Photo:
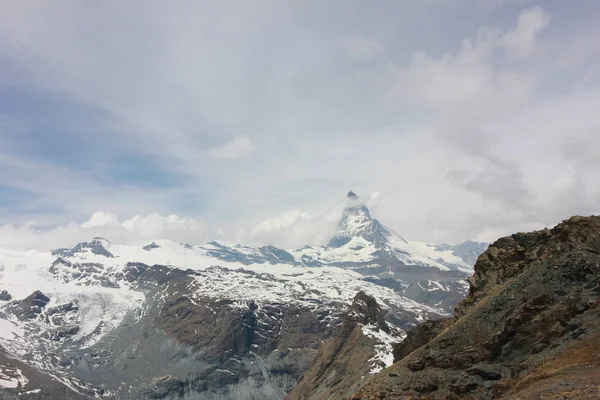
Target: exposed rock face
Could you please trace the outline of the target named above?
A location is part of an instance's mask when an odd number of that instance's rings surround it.
[[[367,327],[376,331],[389,334],[390,328],[384,319],[384,314],[374,298],[360,291],[355,297],[351,306],[344,320],[341,331],[336,337],[322,346],[307,372],[303,376],[298,385],[288,396],[287,400],[304,399],[319,399],[342,398],[352,393],[363,382],[371,369],[370,360],[376,356],[374,348],[374,339],[366,335],[363,328]]]
[[[428,343],[444,330],[444,329],[450,325],[453,320],[450,318],[442,318],[444,319],[430,320],[424,323],[418,325],[413,329],[407,332],[406,338],[401,342],[394,346],[393,351],[394,363],[400,361],[415,350]]]
[[[52,254],[58,256],[67,257],[72,256],[78,253],[90,252],[94,254],[103,256],[109,258],[114,258],[114,256],[107,248],[111,243],[105,239],[98,237],[94,237],[91,241],[87,242],[82,242],[78,244],[72,249],[63,248],[59,249],[53,251]]]
[[[45,295],[40,291],[34,291],[31,295],[17,303],[11,308],[13,312],[19,319],[24,320],[37,318],[41,314],[44,307],[50,302],[50,298]]]
[[[8,301],[12,300],[12,296],[10,294],[7,290],[0,290],[0,301]]]
[[[151,251],[152,249],[156,249],[161,247],[154,242],[151,243],[142,247],[143,249],[147,251]]]
[[[553,228],[531,233],[520,233],[497,240],[477,261],[474,275],[470,280],[470,294],[456,309],[455,318],[437,322],[427,322],[408,334],[407,340],[394,349],[396,364],[374,377],[353,395],[351,399],[386,399],[419,398],[423,399],[560,398],[596,398],[600,379],[600,359],[588,355],[597,353],[600,340],[600,217],[574,217]]]

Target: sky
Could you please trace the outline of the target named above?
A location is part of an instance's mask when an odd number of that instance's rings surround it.
[[[370,206],[373,215],[409,240],[456,243],[468,239],[491,241],[506,234],[551,226],[572,215],[600,214],[600,4],[597,0],[558,1],[498,0],[322,1],[302,0],[208,1],[108,0],[100,2],[0,0],[0,246],[56,248],[101,235],[112,241],[138,243],[164,238],[198,244],[214,239],[291,247],[324,243],[334,229],[345,194],[352,189]]]

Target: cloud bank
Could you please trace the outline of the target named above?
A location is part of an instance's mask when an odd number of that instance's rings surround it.
[[[111,231],[118,239],[144,241],[150,234],[189,240],[204,235],[229,240],[298,244],[323,240],[330,226],[322,216],[351,188],[360,193],[382,192],[387,199],[373,213],[387,225],[410,240],[456,242],[471,238],[491,239],[514,231],[552,225],[571,215],[600,213],[598,134],[600,94],[599,2],[583,0],[575,8],[567,2],[514,1],[398,2],[371,4],[335,0],[328,8],[316,2],[183,1],[177,8],[160,1],[129,1],[81,2],[67,0],[54,5],[44,1],[0,3],[0,224],[4,243],[49,246],[49,231],[64,234],[65,242],[98,230]]]

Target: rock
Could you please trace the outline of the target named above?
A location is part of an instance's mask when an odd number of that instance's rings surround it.
[[[79,326],[74,326],[66,327],[53,329],[53,330],[46,331],[43,335],[43,337],[49,340],[55,341],[59,341],[72,336],[76,335],[79,331]]]
[[[88,251],[92,253],[97,255],[101,255],[108,258],[114,258],[114,255],[105,248],[111,244],[107,240],[100,237],[94,237],[91,241],[87,242],[82,242],[78,244],[72,249],[68,249],[64,248],[53,250],[50,254],[61,257],[71,257],[79,253],[84,253]]]
[[[374,297],[367,295],[365,292],[361,291],[356,294],[347,317],[348,324],[351,321],[365,325],[373,325],[387,333],[391,331],[384,319],[384,313]]]
[[[600,360],[591,356],[600,352],[600,294],[590,282],[600,282],[600,217],[572,217],[551,229],[528,233],[520,233],[497,240],[478,259],[470,285],[469,296],[456,307],[454,318],[423,323],[408,333],[404,341],[395,347],[394,355],[397,362],[382,374],[375,376],[351,397],[355,399],[376,399],[379,393],[386,393],[386,398],[411,398],[415,392],[431,396],[426,398],[461,398],[480,399],[499,398],[511,391],[514,399],[520,398],[520,391],[536,393],[521,398],[550,398],[549,394],[572,393],[588,393],[587,385],[600,379]],[[561,384],[561,393],[557,392],[557,381]],[[561,371],[557,378],[554,371]]]
[[[471,375],[477,375],[481,377],[486,380],[499,380],[503,378],[503,376],[510,377],[510,372],[507,368],[503,368],[502,366],[491,364],[477,364],[467,369],[467,373]]]
[[[408,331],[405,339],[401,342],[395,345],[393,349],[394,362],[397,362],[420,347],[428,343],[440,333],[444,329],[451,324],[452,319],[448,318],[447,319],[431,320],[418,325],[414,328]]]
[[[185,383],[174,376],[169,375],[153,379],[149,386],[143,389],[142,391],[148,398],[152,399],[179,398],[183,397]]]
[[[11,307],[12,312],[16,315],[19,319],[24,320],[37,318],[42,312],[43,308],[50,302],[50,298],[48,297],[40,291],[36,290],[30,295],[16,304],[16,305]]]
[[[363,376],[368,376],[371,366],[371,360],[375,354],[373,340],[363,334],[362,328],[367,325],[386,333],[390,333],[390,329],[384,319],[384,312],[374,298],[361,291],[357,293],[344,319],[341,331],[337,337],[323,345],[296,387],[291,391],[286,399],[290,400],[301,399],[344,398],[350,395],[358,386]]]
[[[154,242],[151,243],[142,247],[144,249],[142,250],[150,251],[157,248],[159,248],[161,247]]]
[[[7,290],[1,290],[0,293],[0,301],[8,301],[12,300],[12,296],[10,294]]]

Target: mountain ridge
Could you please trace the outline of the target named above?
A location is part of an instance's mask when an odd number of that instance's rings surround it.
[[[395,364],[373,377],[351,396],[352,400],[393,398],[446,399],[478,399],[501,398],[529,400],[543,398],[596,398],[600,387],[600,360],[589,355],[597,354],[600,329],[600,217],[571,217],[553,228],[529,233],[519,233],[496,240],[478,259],[470,284],[469,296],[457,306],[453,317],[421,324],[409,332],[406,339],[394,349]]]
[[[290,251],[271,246],[252,246],[214,241],[198,246],[166,240],[155,240],[139,246],[122,245],[97,237],[70,247],[47,252],[0,249],[0,289],[4,289],[0,303],[0,353],[35,370],[22,377],[5,362],[6,380],[0,373],[0,386],[23,398],[39,396],[68,396],[142,399],[159,398],[170,399],[187,398],[238,399],[245,392],[248,399],[281,399],[293,388],[324,341],[336,336],[343,328],[346,313],[359,291],[375,300],[390,331],[400,335],[419,322],[449,313],[448,304],[466,293],[466,273],[446,266],[409,248],[409,244],[370,216],[368,208],[347,208],[346,217],[360,216],[364,230],[348,230],[351,226],[340,220],[340,231],[350,232],[351,239],[338,247],[312,246]],[[374,325],[363,329],[358,337],[364,338],[365,354],[371,354],[363,363],[369,372],[383,368],[392,362],[390,334]],[[418,283],[425,278],[430,285]]]

